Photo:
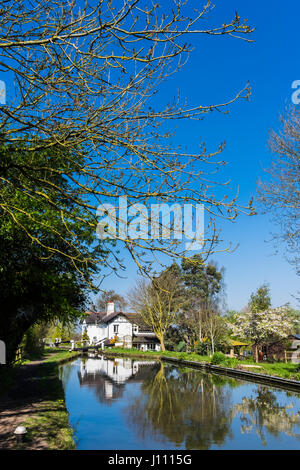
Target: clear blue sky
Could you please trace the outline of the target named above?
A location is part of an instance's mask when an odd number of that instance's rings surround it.
[[[188,99],[189,104],[211,104],[228,100],[249,81],[252,88],[250,102],[242,101],[233,105],[230,114],[226,116],[216,113],[210,114],[204,121],[180,122],[175,141],[193,150],[197,149],[200,139],[204,140],[209,150],[214,149],[218,143],[225,140],[227,145],[222,157],[229,163],[221,172],[220,180],[230,179],[233,192],[239,185],[240,203],[245,203],[256,194],[256,182],[259,177],[266,178],[262,169],[269,166],[273,157],[266,146],[269,128],[278,128],[278,116],[291,101],[292,90],[291,85],[294,80],[300,80],[299,31],[300,3],[295,0],[264,2],[257,0],[215,0],[216,7],[211,16],[215,23],[222,23],[231,19],[236,10],[241,17],[247,17],[250,25],[256,28],[252,38],[256,41],[251,44],[235,39],[197,36],[190,39],[195,47],[185,68],[162,87],[161,93],[172,98],[178,88],[182,97]],[[273,305],[277,306],[288,302],[297,307],[297,303],[293,296],[300,288],[300,282],[293,269],[284,258],[284,252],[275,255],[272,243],[265,242],[270,238],[270,232],[275,230],[268,217],[260,214],[253,217],[239,216],[235,223],[221,223],[225,243],[239,244],[239,248],[232,254],[217,254],[211,257],[225,268],[225,278],[228,308],[239,309],[246,304],[251,293],[264,282],[270,283]],[[101,288],[114,289],[124,295],[134,284],[136,277],[135,265],[128,259],[128,269],[124,279],[106,278]],[[191,0],[191,5],[198,6],[200,2]]]

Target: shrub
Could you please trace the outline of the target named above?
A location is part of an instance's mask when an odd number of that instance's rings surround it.
[[[230,367],[234,368],[240,362],[235,358],[226,357],[223,353],[219,352],[215,352],[212,357],[211,360],[211,364],[216,365],[221,365],[225,367]]]
[[[206,342],[197,342],[196,346],[195,347],[195,353],[201,355],[205,355],[207,354],[207,350],[208,346]]]
[[[175,351],[180,352],[184,352],[185,350],[185,343],[184,341],[180,341],[178,345],[176,346]]]
[[[82,336],[82,341],[88,341],[89,343],[90,339],[87,333],[87,330],[85,329]]]
[[[223,353],[219,352],[215,352],[212,357],[211,360],[211,364],[215,365],[222,364],[226,361],[227,358],[226,357]]]
[[[236,358],[228,358],[226,357],[223,365],[227,367],[231,367],[233,368],[237,366],[239,362]]]

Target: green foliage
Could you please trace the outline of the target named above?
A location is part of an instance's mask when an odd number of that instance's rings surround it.
[[[80,208],[74,208],[73,203],[62,195],[71,190],[68,182],[60,172],[64,165],[64,151],[58,148],[36,152],[28,152],[25,142],[16,147],[1,145],[0,156],[3,164],[0,170],[0,175],[5,176],[6,183],[0,187],[0,284],[6,287],[0,290],[0,305],[5,314],[0,319],[0,337],[7,345],[7,359],[10,363],[14,358],[15,352],[27,330],[35,323],[47,323],[57,320],[64,322],[75,320],[79,315],[79,311],[83,308],[90,289],[89,281],[96,270],[96,264],[102,252],[99,247],[93,247],[94,233],[88,219],[81,216]],[[18,165],[21,161],[29,166],[22,172]],[[57,170],[47,173],[48,164]],[[15,207],[14,214],[8,210],[11,206]]]
[[[237,366],[238,366],[239,362],[237,358],[231,358],[227,357],[223,364],[225,367],[229,367],[234,368]]]
[[[256,292],[251,294],[249,305],[251,312],[255,313],[264,311],[271,307],[270,287],[266,284],[263,284],[262,286],[258,288]]]
[[[224,270],[219,268],[212,262],[206,264],[202,259],[201,255],[197,254],[189,258],[182,260],[180,274],[184,288],[185,296],[187,300],[185,307],[181,313],[179,321],[186,343],[189,343],[189,348],[201,354],[207,353],[207,344],[200,344],[205,337],[209,337],[212,344],[216,344],[224,334],[225,329],[220,327],[221,323],[217,317],[219,313],[221,298],[223,290],[223,278]]]
[[[90,341],[90,339],[88,335],[87,330],[85,329],[83,334],[82,337],[82,341]]]
[[[175,349],[177,352],[181,352],[185,351],[186,346],[184,341],[180,341],[176,347]]]
[[[50,325],[45,335],[44,336],[49,338],[54,342],[56,338],[60,338],[63,341],[70,341],[71,338],[73,338],[75,331],[76,327],[74,323],[70,322],[64,322],[56,321],[56,322]]]
[[[30,359],[37,358],[41,357],[43,352],[44,348],[42,341],[41,341],[44,336],[46,332],[47,327],[43,324],[34,324],[28,329],[23,338],[21,345],[20,345],[23,351],[23,359]]]
[[[223,353],[219,352],[215,352],[212,357],[211,360],[211,364],[217,365],[220,364],[224,363],[225,359],[226,361],[226,357]]]
[[[177,326],[170,326],[167,330],[165,337],[165,345],[167,350],[174,351],[178,351],[179,344],[182,346],[179,346],[183,348],[185,347],[185,343],[183,339],[183,336],[180,330]]]
[[[223,353],[219,352],[215,352],[212,357],[211,360],[211,364],[216,365],[220,365],[226,367],[232,367],[232,368],[236,367],[239,363],[239,361],[235,358],[226,357]]]
[[[222,286],[223,270],[219,271],[215,265],[211,263],[205,264],[200,254],[196,254],[190,258],[182,260],[181,266],[182,272],[182,278],[187,291],[190,294],[196,294],[196,296],[202,303],[209,304],[216,300],[217,294],[221,292]]]
[[[206,355],[208,351],[208,343],[204,341],[197,341],[195,347],[195,353],[201,355]]]

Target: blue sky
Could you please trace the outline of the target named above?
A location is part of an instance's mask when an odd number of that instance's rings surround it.
[[[259,177],[266,178],[263,169],[269,166],[272,156],[267,147],[268,132],[272,128],[279,128],[279,113],[284,111],[285,106],[291,104],[292,82],[300,79],[299,54],[298,50],[300,6],[298,2],[289,0],[285,1],[261,2],[257,0],[225,0],[216,0],[211,19],[214,23],[222,23],[231,19],[236,10],[241,17],[248,18],[248,23],[256,28],[252,38],[256,41],[250,44],[236,39],[198,36],[190,38],[194,49],[185,68],[161,87],[161,96],[173,98],[179,89],[182,98],[187,98],[189,104],[209,104],[227,101],[249,81],[252,88],[250,102],[243,100],[232,105],[229,116],[211,112],[203,121],[180,121],[174,142],[195,150],[201,139],[206,143],[208,150],[213,150],[221,141],[227,141],[223,157],[228,163],[220,175],[220,181],[230,179],[233,192],[239,187],[239,202],[245,204],[256,192],[256,184]],[[293,296],[299,290],[299,277],[284,258],[284,246],[281,253],[275,254],[274,246],[267,242],[275,229],[268,217],[259,213],[254,217],[241,216],[233,223],[219,223],[225,244],[240,245],[234,253],[215,254],[211,258],[225,268],[225,279],[228,308],[239,309],[246,305],[251,293],[265,281],[270,284],[273,305],[277,306],[289,302],[296,307],[297,303]],[[102,288],[115,290],[124,295],[133,285],[137,276],[135,266],[125,255],[128,268],[122,280],[112,276],[103,282]],[[191,5],[197,7],[198,2],[192,0]]]

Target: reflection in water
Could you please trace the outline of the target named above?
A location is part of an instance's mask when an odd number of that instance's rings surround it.
[[[299,395],[268,387],[188,368],[181,368],[154,361],[138,361],[127,358],[108,359],[101,357],[97,359],[87,358],[62,366],[62,378],[66,392],[66,397],[71,423],[79,423],[75,433],[79,440],[81,449],[144,449],[170,449],[174,448],[191,449],[207,449],[216,448],[223,449],[264,448],[299,448],[300,424]]]
[[[100,403],[111,404],[112,400],[121,398],[123,394],[126,382],[130,381],[141,381],[153,371],[154,375],[159,365],[154,361],[133,361],[127,358],[116,358],[113,360],[108,359],[103,356],[99,359],[82,359],[80,369],[78,372],[79,381],[81,386],[87,386],[93,389]]]
[[[299,429],[300,415],[300,411],[295,411],[295,404],[292,402],[285,406],[278,403],[275,393],[266,386],[257,385],[255,396],[247,397],[242,397],[242,403],[236,405],[234,409],[235,414],[239,413],[242,424],[241,429],[241,433],[248,433],[255,431],[259,436],[264,446],[267,445],[266,431],[277,438],[282,433],[288,436],[292,436],[298,440],[300,439]],[[298,432],[294,429],[298,426]]]
[[[160,368],[153,380],[145,380],[142,386],[141,393],[136,402],[129,405],[126,411],[129,424],[135,427],[145,439],[151,432],[154,437],[167,438],[175,443],[177,447],[184,445],[185,449],[209,449],[212,444],[222,445],[227,437],[231,437],[230,389],[223,391],[224,382],[220,381],[218,377],[202,373],[196,370],[179,371],[174,367],[165,367],[162,362]]]

